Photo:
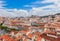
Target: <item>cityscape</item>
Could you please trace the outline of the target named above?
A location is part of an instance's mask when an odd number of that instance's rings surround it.
[[[34,15],[28,17],[15,17],[15,18],[9,18],[9,17],[0,17],[0,30],[1,32],[0,32],[0,36],[2,36],[0,38],[1,41],[3,41],[1,39],[3,39],[4,41],[59,41],[60,40],[59,35],[60,35],[60,13],[54,14],[54,15],[48,15],[48,16],[34,16]],[[37,37],[37,39],[33,37]],[[24,40],[21,40],[24,39]],[[26,38],[26,37],[28,37]],[[10,38],[12,38],[10,39]],[[11,39],[13,39],[11,40]],[[8,39],[7,38],[8,38]],[[51,38],[51,39],[50,38]],[[4,39],[5,39],[5,40]],[[36,40],[35,39],[36,39]],[[56,39],[56,40],[55,40]]]
[[[27,1],[23,0],[0,0],[0,41],[60,41],[60,0],[25,0]]]

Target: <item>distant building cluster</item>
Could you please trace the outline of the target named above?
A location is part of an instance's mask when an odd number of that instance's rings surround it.
[[[45,16],[35,16],[33,15],[28,17],[24,17],[18,18],[19,17],[14,18],[4,17],[0,17],[0,23],[3,23],[3,25],[11,27],[12,26],[13,26],[26,25],[31,26],[31,24],[39,23],[37,24],[42,23],[49,23],[56,22],[60,22],[60,13],[57,13],[59,14]]]
[[[60,41],[60,13],[57,13],[59,14],[45,16],[35,16],[33,15],[28,17],[24,17],[18,18],[19,17],[14,18],[4,17],[0,17],[0,24],[3,24],[3,26],[7,26],[9,28],[14,28],[14,29],[9,31],[10,32],[6,33],[5,30],[0,29],[0,41]],[[13,30],[15,29],[19,29],[17,32],[17,30]]]

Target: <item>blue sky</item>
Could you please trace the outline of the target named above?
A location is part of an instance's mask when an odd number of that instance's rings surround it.
[[[24,5],[29,4],[36,1],[37,0],[5,0],[7,5],[6,4],[6,8],[14,8],[21,9],[25,8]]]
[[[5,8],[10,8],[10,9],[14,8],[19,9],[31,9],[33,7],[25,7],[25,5],[33,5],[35,7],[40,7],[53,4],[55,3],[43,3],[37,4],[33,4],[34,2],[39,1],[41,2],[45,0],[3,0],[7,2],[4,3],[8,5],[5,6]]]
[[[37,15],[41,16],[50,15],[58,13],[60,13],[60,0],[0,0],[0,16],[11,17],[17,17],[24,16],[25,17],[26,16]]]

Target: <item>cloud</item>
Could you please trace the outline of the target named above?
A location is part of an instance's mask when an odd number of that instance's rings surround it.
[[[31,8],[35,7],[39,7],[49,5],[53,5],[54,4],[54,0],[53,1],[51,0],[52,1],[48,0],[38,0],[30,4],[24,5],[24,7],[33,7]]]
[[[52,15],[58,13],[60,13],[60,1],[58,0],[46,0],[42,1],[39,1],[38,3],[38,1],[33,4],[38,4],[42,3],[46,4],[44,3],[55,3],[53,4],[41,7],[34,7],[37,6],[32,4],[31,6],[29,5],[24,5],[27,7],[31,7],[33,8],[28,11],[29,10],[18,9],[20,10],[16,9],[9,9],[2,7],[6,5],[6,3],[5,5],[3,1],[0,1],[0,16],[11,17],[18,17],[25,16],[23,17],[27,16],[36,15],[42,16],[47,15]]]
[[[41,8],[33,8],[30,12],[31,15],[36,15],[43,16],[48,15],[52,15],[56,13],[57,13],[57,12],[50,10],[44,10]]]
[[[2,4],[6,2],[1,0],[0,3],[0,8],[5,8],[3,6],[7,5],[6,4]]]
[[[45,0],[40,3],[45,3],[56,2],[58,0]]]
[[[19,9],[21,10],[14,9],[16,10],[12,11],[14,14],[14,15],[19,16],[17,17],[23,16],[26,17],[24,16],[28,16],[28,11],[26,10]]]
[[[47,0],[46,0],[42,2],[44,2],[49,1],[47,2],[53,2],[55,4],[47,6],[46,6],[42,9],[49,8],[50,8],[50,10],[58,12],[56,11],[60,11],[60,0],[49,0],[51,1]]]
[[[60,0],[45,0],[40,3],[55,3],[50,5],[45,6],[32,9],[31,13],[33,13],[37,15],[43,15],[41,16],[48,15],[52,15],[58,13],[60,13]],[[39,3],[38,1],[37,3]]]
[[[2,7],[6,5],[7,4],[3,4],[6,2],[1,0],[0,3],[0,16],[9,17],[7,16],[12,17],[13,13],[12,12],[8,12],[6,8]]]
[[[2,7],[6,5],[5,2],[6,1],[0,1],[0,16],[9,17],[17,17],[24,16],[24,17],[28,15],[28,14],[27,10],[25,10],[19,9],[21,10],[15,9],[9,9]]]
[[[53,2],[55,6],[60,7],[60,0],[45,0],[41,2],[44,3]]]
[[[23,17],[28,16],[28,14],[27,10],[23,10],[19,9],[21,10],[13,9],[0,9],[0,16],[9,17],[18,17],[25,16]]]

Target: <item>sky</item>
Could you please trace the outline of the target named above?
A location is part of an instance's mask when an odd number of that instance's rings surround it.
[[[57,13],[60,13],[60,0],[0,0],[0,16],[9,17],[18,17],[25,16],[23,17],[34,15],[44,16],[47,15],[53,15]]]

